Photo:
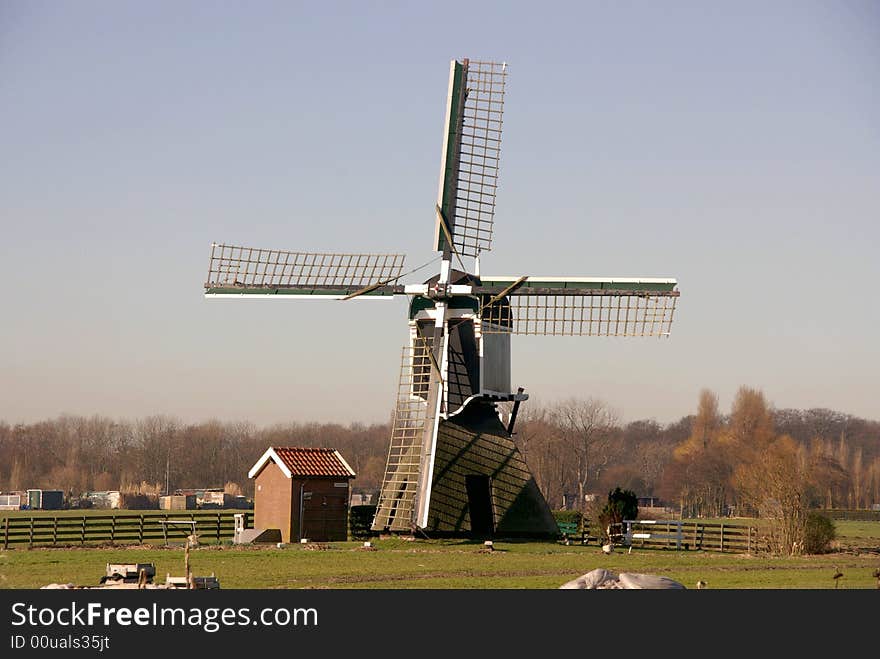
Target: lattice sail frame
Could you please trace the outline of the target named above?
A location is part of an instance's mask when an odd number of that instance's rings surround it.
[[[526,335],[613,336],[669,336],[679,293],[675,279],[524,277],[517,279],[510,277],[497,278],[487,277],[475,291],[481,293],[481,316],[484,334],[508,333]]]
[[[448,246],[447,231],[441,225],[445,219],[454,250],[458,255],[475,257],[492,246],[495,205],[500,165],[500,152],[507,65],[503,63],[464,59],[451,62],[447,108],[437,206],[440,210],[440,217],[435,228],[435,248],[442,253]]]
[[[419,477],[422,466],[422,449],[428,409],[428,395],[431,378],[424,375],[433,369],[430,359],[430,342],[419,338],[416,347],[404,346],[402,353],[397,400],[390,444],[373,526],[374,530],[412,531],[416,516]]]
[[[461,140],[454,220],[453,242],[463,256],[478,256],[480,252],[491,250],[493,235],[496,196],[498,185],[502,126],[507,70],[506,63],[467,60],[467,90],[464,102],[461,131]]]
[[[238,287],[251,289],[268,288],[291,288],[332,287],[341,288],[362,287],[380,282],[393,281],[402,275],[405,259],[403,254],[337,253],[298,252],[227,245],[214,243],[212,247],[206,288]]]
[[[514,294],[505,300],[486,308],[481,317],[484,322],[483,332],[487,334],[508,333],[520,335],[624,336],[649,336],[668,337],[671,329],[677,296],[650,294],[638,295],[631,292],[609,292],[576,295],[550,295]]]

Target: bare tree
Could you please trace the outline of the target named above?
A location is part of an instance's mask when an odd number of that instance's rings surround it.
[[[864,479],[863,456],[861,447],[856,447],[853,451],[849,471],[851,475],[852,483],[852,500],[853,504],[851,507],[856,509],[861,508],[864,500],[863,490],[864,488]]]
[[[770,537],[774,550],[779,553],[789,555],[802,553],[804,548],[810,477],[807,462],[804,458],[805,451],[789,436],[781,436],[756,452],[751,458],[739,466],[734,479],[742,498],[758,511],[762,517],[770,521]]]
[[[585,511],[585,501],[586,487],[589,482],[598,480],[602,470],[611,460],[615,451],[614,433],[617,427],[617,414],[602,401],[594,398],[584,400],[571,398],[553,407],[552,415],[561,432],[560,437],[563,444],[571,453],[580,509]]]
[[[866,478],[866,484],[869,500],[872,503],[880,503],[880,458],[874,458],[873,460],[867,469]]]
[[[647,441],[638,445],[636,453],[637,464],[646,488],[645,495],[652,495],[656,494],[655,490],[659,484],[664,470],[671,458],[671,452],[668,447],[657,441]]]
[[[548,410],[544,407],[536,404],[524,405],[519,409],[513,439],[524,460],[530,465],[529,454],[531,448],[547,438],[554,431],[550,426]]]

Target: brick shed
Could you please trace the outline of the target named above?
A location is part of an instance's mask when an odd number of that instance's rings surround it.
[[[350,481],[356,474],[337,450],[331,448],[269,447],[249,472],[248,476],[255,479],[254,512],[254,529],[280,529],[282,542],[298,542],[304,538],[314,541],[333,541],[346,540],[348,535],[348,509]]]

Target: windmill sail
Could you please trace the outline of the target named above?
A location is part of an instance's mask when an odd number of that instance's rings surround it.
[[[502,124],[507,68],[505,63],[466,60],[451,62],[447,110],[442,157],[443,166],[438,197],[439,212],[435,234],[435,249],[443,251],[451,234],[454,249],[460,256],[478,256],[481,252],[490,250],[492,244],[496,194],[498,185]],[[448,225],[445,230],[442,226],[444,218]]]
[[[402,276],[405,256],[400,254],[333,253],[299,252],[236,246],[214,243],[212,247],[205,293],[208,297],[277,296],[300,297],[320,296],[333,299],[343,299],[357,295],[385,297],[403,293],[403,287],[393,283]]]
[[[669,336],[679,292],[674,279],[590,278],[532,277],[527,278],[499,277],[485,277],[475,291],[480,293],[483,300],[481,311],[484,333],[506,333],[530,335],[624,336]]]
[[[384,477],[377,504],[377,512],[373,522],[373,529],[408,532],[413,531],[418,504],[419,476],[422,470],[422,448],[428,413],[428,403],[432,366],[430,359],[431,342],[422,340],[414,346],[406,346],[403,350],[400,371],[398,394]]]

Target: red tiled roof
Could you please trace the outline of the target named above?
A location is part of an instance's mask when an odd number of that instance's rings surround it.
[[[329,448],[281,447],[272,447],[275,453],[294,476],[330,477],[354,477],[355,473],[335,449]]]

